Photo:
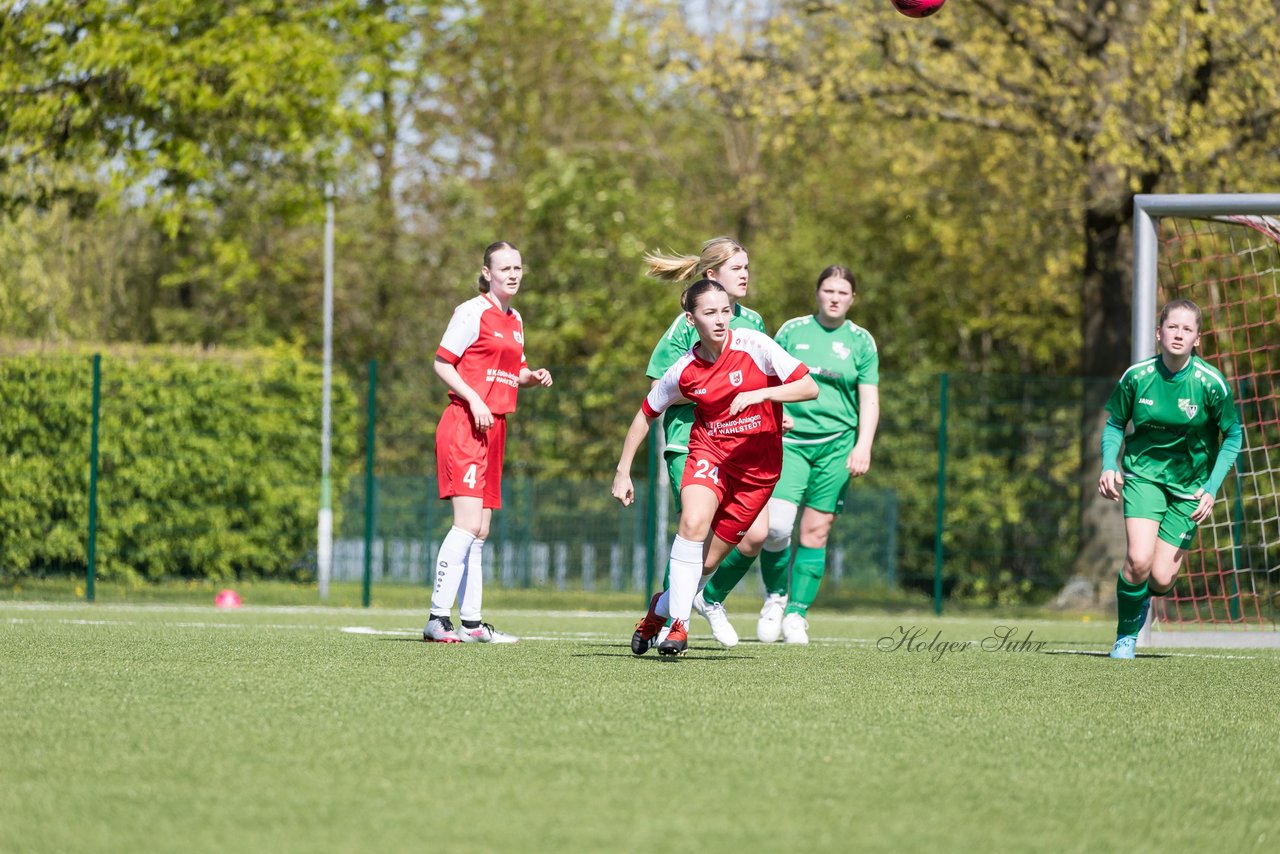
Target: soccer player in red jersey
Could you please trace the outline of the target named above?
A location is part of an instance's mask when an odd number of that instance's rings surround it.
[[[759,331],[730,329],[733,312],[730,296],[719,283],[705,278],[690,286],[681,297],[688,321],[698,332],[698,342],[666,372],[650,391],[627,432],[611,493],[625,506],[635,501],[630,469],[636,453],[646,439],[651,424],[668,406],[686,399],[694,404],[695,418],[689,441],[689,455],[682,479],[679,528],[671,549],[669,590],[655,594],[632,639],[632,651],[639,655],[648,650],[668,618],[674,619],[668,635],[658,645],[659,655],[680,655],[687,649],[687,625],[694,599],[712,572],[742,538],[763,510],[780,475],[782,462],[782,403],[813,399],[819,391],[806,366]]]
[[[729,295],[733,312],[730,329],[753,329],[765,333],[765,324],[760,314],[742,304],[750,288],[749,257],[746,249],[734,239],[722,236],[706,241],[699,255],[672,255],[655,252],[645,254],[648,276],[669,281],[689,282],[704,278],[719,282]],[[688,442],[694,420],[692,404],[674,404],[665,411],[662,424],[666,443],[663,453],[677,516],[680,510],[680,488],[688,455]],[[681,309],[653,350],[645,374],[656,384],[667,370],[697,342],[697,334]],[[759,517],[737,548],[731,551],[716,572],[735,581],[745,575],[768,536],[768,517],[766,512]],[[700,595],[694,599],[694,610],[708,620],[715,639],[725,647],[734,647],[739,639],[721,604],[705,603]],[[669,572],[664,572],[663,587],[667,588]]]
[[[496,242],[486,248],[478,285],[481,294],[456,307],[435,356],[434,370],[449,389],[449,404],[442,415],[436,432],[436,455],[440,498],[452,500],[453,525],[439,547],[429,619],[423,631],[424,641],[512,643],[518,639],[481,621],[483,543],[489,531],[493,510],[501,508],[501,480],[506,431],[505,416],[515,409],[518,387],[550,386],[553,378],[546,369],[530,370],[525,359],[522,318],[509,304],[519,289],[523,274],[521,253],[508,242]],[[455,630],[449,616],[457,599],[461,626]]]

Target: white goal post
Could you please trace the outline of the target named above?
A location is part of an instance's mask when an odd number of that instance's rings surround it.
[[[1268,219],[1280,215],[1280,193],[1204,193],[1200,195],[1134,195],[1132,361],[1137,362],[1156,354],[1155,336],[1158,294],[1160,294],[1161,240],[1160,219],[1177,218],[1233,223],[1263,233],[1280,248],[1280,220]],[[1153,607],[1139,637],[1139,645],[1190,645],[1204,647],[1280,647],[1280,634],[1272,623],[1269,631],[1250,631],[1206,631],[1202,629],[1219,629],[1210,604],[1210,617],[1200,625],[1197,621],[1199,602],[1192,602],[1192,616],[1187,621],[1199,631],[1151,631],[1157,608]],[[1276,281],[1280,276],[1274,267],[1262,273],[1272,284],[1272,294],[1261,294],[1262,299],[1276,301]],[[1271,312],[1271,323],[1280,328],[1275,306],[1262,305],[1263,323],[1267,312]],[[1280,566],[1265,566],[1263,576],[1280,571]],[[1234,574],[1237,566],[1229,568],[1234,585],[1239,583]],[[1236,600],[1240,590],[1236,585]]]

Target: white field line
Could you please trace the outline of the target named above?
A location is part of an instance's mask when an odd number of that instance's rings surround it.
[[[411,609],[391,608],[336,607],[323,605],[287,606],[246,604],[236,609],[218,609],[212,605],[157,603],[24,602],[0,601],[0,613],[7,611],[50,612],[81,610],[87,608],[117,612],[155,613],[160,612],[185,613],[256,613],[370,616],[404,616],[425,618],[427,607]],[[643,607],[638,605],[635,609],[610,611],[566,610],[538,610],[502,609],[498,611],[505,616],[523,616],[557,618],[603,618],[626,617],[635,618],[637,614],[643,614]]]
[[[159,626],[173,628],[219,629],[238,629],[261,628],[294,630],[299,629],[315,630],[332,629],[333,626],[293,624],[180,622],[166,621],[140,621],[123,619],[115,620],[96,620],[65,618],[50,619],[8,618],[4,622],[10,624],[43,624],[52,623],[64,625],[107,626]]]
[[[347,634],[417,638],[421,636],[421,628],[380,629],[367,626],[339,626],[319,624],[275,624],[200,622],[140,621],[125,619],[102,619],[92,620],[77,618],[35,619],[13,617],[3,621],[9,624],[34,624],[50,622],[63,625],[106,626],[160,626],[174,628],[209,629],[255,629],[260,628],[289,630],[340,631]],[[620,645],[626,638],[614,632],[585,631],[581,632],[552,632],[540,635],[521,635],[521,641],[562,642],[566,640],[617,640]],[[810,637],[811,643],[827,646],[873,647],[883,638]],[[1254,660],[1259,656],[1209,653],[1171,652],[1161,649],[1148,655],[1159,657],[1179,657],[1236,660]],[[1045,653],[1099,656],[1106,652],[1100,647],[1096,650],[1064,649],[1059,648],[1040,650]],[[530,616],[563,617],[562,612],[550,611],[544,612],[530,611],[525,613]],[[786,643],[764,644],[748,642],[748,648],[759,649],[770,647],[784,648]],[[708,635],[693,633],[691,637],[711,642],[711,648],[718,648]],[[621,616],[607,613],[593,613],[594,617]],[[567,612],[575,616],[585,616],[587,612]],[[1139,658],[1149,656],[1139,652]],[[356,613],[368,614],[362,609]],[[183,611],[188,606],[178,606]]]

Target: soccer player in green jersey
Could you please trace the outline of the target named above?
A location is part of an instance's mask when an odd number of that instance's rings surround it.
[[[1243,436],[1230,389],[1220,372],[1194,353],[1200,339],[1201,311],[1195,303],[1181,298],[1163,306],[1155,334],[1161,353],[1128,368],[1105,406],[1109,415],[1102,437],[1103,470],[1098,485],[1099,494],[1111,500],[1123,500],[1128,555],[1117,580],[1117,638],[1109,657],[1117,659],[1134,659],[1138,632],[1145,621],[1151,598],[1171,591],[1199,523],[1210,516],[1217,491],[1237,458]],[[1123,472],[1115,467],[1122,441],[1124,445]],[[1123,430],[1131,422],[1134,431],[1126,437]]]
[[[785,406],[793,424],[783,439],[784,469],[768,506],[769,533],[760,556],[766,596],[756,630],[761,642],[775,642],[781,635],[787,643],[808,644],[807,613],[819,589],[826,562],[826,546],[835,516],[842,510],[849,479],[864,476],[870,469],[872,447],[879,421],[878,354],[873,335],[846,318],[856,294],[856,277],[847,267],[832,264],[817,277],[816,313],[786,321],[775,336],[777,343],[807,364],[820,389],[818,399]],[[721,602],[738,580],[721,567],[703,592],[706,603]],[[798,543],[789,580],[786,571],[792,561],[791,532],[802,504]]]
[[[729,295],[733,312],[729,329],[750,329],[766,333],[764,322],[759,314],[738,302],[747,295],[749,284],[749,259],[746,250],[736,241],[726,236],[706,241],[699,255],[673,255],[647,252],[645,259],[650,277],[679,282],[705,278],[719,283]],[[693,404],[679,404],[666,409],[663,422],[666,441],[664,457],[677,514],[681,509],[680,488],[688,455],[688,442],[694,419]],[[682,310],[675,318],[654,349],[645,373],[654,383],[698,341],[697,331]],[[744,574],[760,550],[768,530],[766,514],[762,513],[745,537],[721,564]],[[715,639],[725,647],[734,647],[739,640],[721,605],[708,610],[699,595],[694,604],[694,609],[708,619]]]

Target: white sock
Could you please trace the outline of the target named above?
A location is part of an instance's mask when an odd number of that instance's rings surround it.
[[[692,609],[693,600],[697,592],[703,569],[703,547],[701,543],[687,540],[677,535],[673,543],[670,554],[669,593],[669,613],[672,618],[688,623]]]
[[[703,592],[711,577],[712,574],[704,574],[700,576],[697,586],[696,592],[700,594]]]
[[[670,619],[670,590],[664,590],[658,600],[654,607],[655,614],[664,619]]]
[[[466,530],[452,526],[440,546],[437,559],[435,579],[431,603],[431,614],[448,615],[451,611],[457,597],[471,544],[475,540],[475,536]]]
[[[464,621],[480,621],[483,583],[483,551],[485,540],[477,538],[470,545],[463,575],[458,599],[460,619]]]

